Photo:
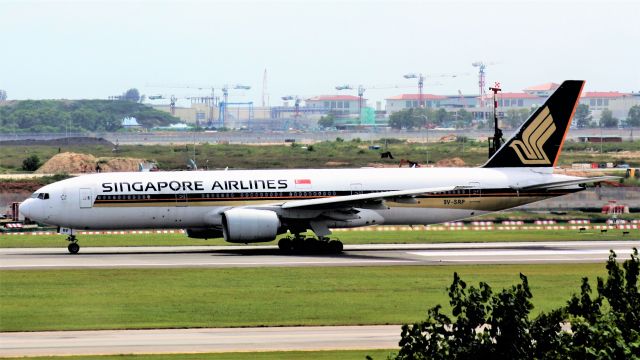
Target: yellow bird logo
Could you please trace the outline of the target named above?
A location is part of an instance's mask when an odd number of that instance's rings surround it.
[[[543,149],[543,146],[556,129],[553,119],[548,108],[545,106],[531,124],[522,132],[522,140],[514,140],[509,146],[514,149],[523,164],[527,165],[540,164],[550,164],[551,162]]]

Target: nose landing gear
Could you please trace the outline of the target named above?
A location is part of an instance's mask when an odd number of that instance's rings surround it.
[[[78,241],[75,235],[70,235],[67,237],[67,241],[69,241],[68,249],[69,253],[73,254],[77,254],[79,251],[80,247],[77,242]]]

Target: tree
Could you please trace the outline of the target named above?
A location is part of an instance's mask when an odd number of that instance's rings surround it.
[[[640,105],[633,105],[629,110],[627,117],[627,125],[631,127],[636,127],[640,126]]]
[[[22,163],[22,169],[26,171],[34,171],[38,169],[40,165],[40,160],[38,156],[34,154],[24,159]]]
[[[134,102],[139,102],[140,100],[140,96],[139,92],[136,88],[132,88],[128,90],[122,95],[123,100]]]
[[[541,314],[533,320],[528,319],[533,306],[531,300],[532,296],[526,276],[520,274],[521,283],[495,294],[488,284],[481,282],[478,287],[469,286],[455,273],[449,293],[453,319],[441,313],[441,305],[428,309],[427,319],[423,322],[402,326],[400,349],[395,359],[617,359],[640,359],[640,293],[638,289],[638,278],[640,271],[639,251],[634,248],[630,259],[626,260],[621,268],[616,259],[616,255],[612,250],[606,265],[608,273],[607,279],[597,278],[598,295],[593,300],[588,279],[583,278],[580,297],[574,294],[564,307]],[[562,329],[563,322],[570,324],[571,332]]]
[[[609,128],[613,127],[617,127],[618,125],[619,120],[613,116],[611,111],[607,109],[606,109],[602,111],[600,119],[600,125],[603,127]]]
[[[574,117],[576,122],[576,126],[579,128],[584,128],[588,127],[592,125],[592,119],[591,112],[588,105],[584,104],[579,104],[576,110]]]
[[[473,114],[470,112],[464,109],[459,109],[456,114],[456,121],[468,125],[472,122],[473,118]]]
[[[329,114],[325,116],[322,116],[318,121],[318,126],[325,128],[333,127],[335,124],[335,118],[333,114]]]
[[[389,126],[398,129],[408,129],[426,127],[434,117],[432,110],[423,108],[408,108],[394,113],[389,116]]]
[[[443,108],[440,108],[436,111],[435,116],[435,123],[439,125],[441,125],[449,121],[450,117],[449,113]]]
[[[513,129],[517,128],[523,124],[527,119],[530,113],[529,109],[509,109],[505,114],[503,121],[507,126],[509,128]]]

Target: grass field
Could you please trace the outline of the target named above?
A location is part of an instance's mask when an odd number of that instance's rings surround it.
[[[364,360],[367,355],[371,356],[375,359],[386,359],[389,354],[398,350],[392,350],[360,350],[338,351],[297,351],[275,352],[253,352],[231,353],[197,354],[129,355],[99,356],[82,356],[48,357],[30,357],[29,360],[243,360],[247,359],[264,360],[295,360],[299,359],[312,360],[348,360],[357,359]]]
[[[369,141],[346,141],[348,142],[327,141],[313,144],[313,151],[304,150],[301,146],[279,145],[243,145],[203,144],[196,146],[196,160],[201,165],[207,164],[210,169],[223,169],[227,167],[234,169],[299,168],[325,168],[328,162],[334,162],[333,167],[362,167],[374,162],[382,162],[378,150],[368,150]],[[433,162],[454,157],[461,157],[469,167],[485,163],[487,156],[487,142],[470,141],[464,144],[456,142],[442,143],[435,142],[427,144],[402,142],[389,144],[387,150],[392,152],[396,159],[383,161],[389,164],[398,164],[399,159],[406,158],[423,164],[428,159]],[[568,166],[575,161],[594,162],[611,162],[617,160],[626,160],[637,166],[637,159],[629,156],[628,151],[637,151],[640,147],[639,142],[603,143],[603,154],[599,153],[600,147],[593,144],[583,144],[568,141],[565,145],[564,150],[559,160],[559,165]],[[131,157],[157,161],[162,170],[185,169],[188,159],[192,157],[193,149],[192,145],[121,145],[118,157]],[[44,162],[59,152],[59,146],[53,146],[31,145],[33,146],[4,146],[0,160],[0,173],[20,172],[22,161],[30,155],[36,155]],[[97,157],[114,157],[111,146],[93,145],[78,146],[70,145],[60,147],[60,151],[91,154]],[[375,142],[384,145],[384,141]]]
[[[520,265],[349,267],[207,269],[129,269],[0,271],[0,331],[119,329],[206,327],[328,325],[389,324],[412,322],[422,319],[427,309],[437,304],[447,305],[446,289],[450,284],[453,272],[457,271],[469,285],[485,280],[496,290],[516,283],[520,272],[528,276],[534,297],[535,313],[564,305],[571,293],[579,291],[580,279],[585,276],[595,280],[596,276],[605,274],[604,264],[567,264],[563,265]]]
[[[467,230],[461,231],[417,231],[335,231],[334,235],[346,244],[403,243],[417,244],[422,243],[479,242],[532,241],[628,240],[635,240],[640,239],[640,230],[631,230],[628,235],[622,236],[622,230],[611,230],[605,233],[595,230],[580,232],[576,230],[504,230],[482,231]],[[138,234],[108,235],[78,235],[80,245],[84,247],[131,246],[196,246],[219,245],[238,245],[228,243],[221,239],[212,239],[208,240],[188,238],[185,234]],[[68,243],[63,235],[33,235],[26,233],[23,235],[0,235],[0,248],[7,248],[66,247]],[[276,241],[268,243],[260,243],[264,245],[275,245]]]

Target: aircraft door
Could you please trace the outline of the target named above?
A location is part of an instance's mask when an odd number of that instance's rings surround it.
[[[179,207],[184,207],[188,206],[188,198],[187,194],[176,194],[175,196],[176,202],[176,206]]]
[[[80,208],[91,208],[93,203],[93,199],[92,192],[90,188],[82,188],[80,189],[79,190],[79,200]]]
[[[470,202],[480,202],[480,199],[482,195],[481,187],[480,182],[470,182],[469,184],[468,195],[470,199]]]
[[[352,183],[351,185],[350,183],[351,195],[363,194],[363,185],[360,183]]]

